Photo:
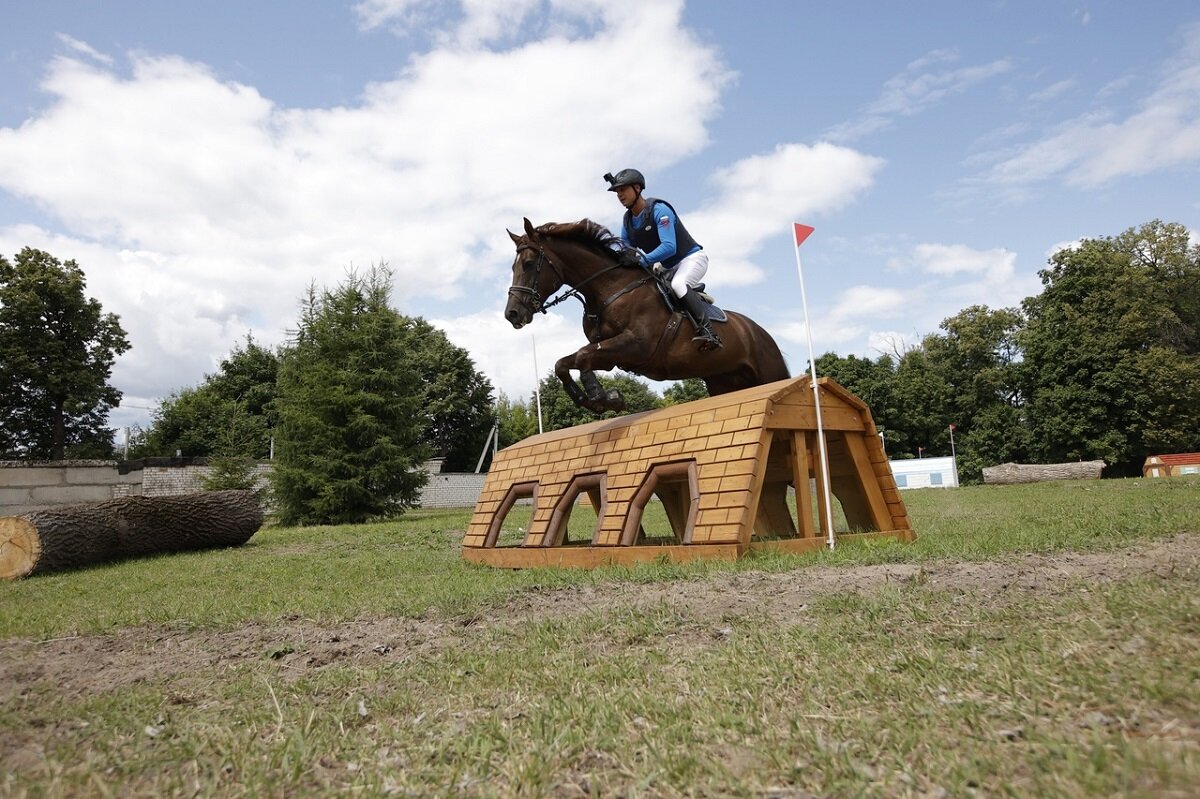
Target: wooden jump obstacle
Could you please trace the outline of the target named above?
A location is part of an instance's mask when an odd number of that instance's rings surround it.
[[[805,376],[670,407],[528,437],[496,454],[462,544],[465,560],[500,567],[590,567],[652,560],[735,559],[752,549],[770,547],[787,551],[805,551],[825,546],[827,532],[813,392]],[[836,382],[821,377],[818,387],[829,462],[830,487],[845,516],[847,531],[833,531],[837,538],[891,537],[908,542],[915,537],[867,405]],[[500,545],[505,518],[518,500],[532,500],[532,519],[520,543]],[[587,494],[598,520],[588,540],[573,541],[568,538],[568,520],[582,494]],[[669,538],[649,539],[642,525],[643,512],[653,497],[660,499],[673,533]],[[788,486],[797,486],[795,519],[788,504]]]

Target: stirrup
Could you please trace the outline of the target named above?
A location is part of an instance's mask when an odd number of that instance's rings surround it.
[[[718,335],[708,327],[704,327],[698,327],[696,334],[693,338],[693,342],[698,342],[701,349],[718,349],[723,347],[723,343]]]

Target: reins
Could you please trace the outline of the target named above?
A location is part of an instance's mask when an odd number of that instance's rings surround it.
[[[588,283],[609,272],[622,267],[618,262],[597,271],[574,286],[569,286],[561,268],[545,254],[544,247],[525,244],[518,247],[518,253],[525,250],[535,250],[538,255],[533,268],[534,274],[531,286],[512,285],[508,290],[510,294],[528,294],[535,305],[534,312],[546,313],[549,309],[572,297],[579,299],[584,309],[585,314],[594,319],[599,319],[599,314],[588,313],[588,304],[586,299],[579,291]],[[537,288],[540,282],[540,270],[543,262],[549,264],[554,270],[566,291],[561,295],[543,300]],[[618,298],[634,290],[651,279],[647,276],[635,280],[604,300],[599,307],[601,311]]]

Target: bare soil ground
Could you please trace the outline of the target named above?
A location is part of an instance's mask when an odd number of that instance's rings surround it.
[[[749,614],[784,623],[801,620],[808,605],[822,597],[854,592],[868,593],[899,584],[922,585],[925,589],[970,595],[972,601],[1001,607],[1010,601],[1080,590],[1081,585],[1197,571],[1200,566],[1200,534],[1180,534],[1140,548],[1109,553],[1065,553],[1021,556],[1001,561],[977,562],[941,561],[932,563],[851,567],[818,567],[784,573],[744,572],[682,582],[610,585],[526,592],[514,600],[473,617],[367,618],[330,625],[299,618],[213,630],[144,627],[124,629],[109,635],[89,635],[41,641],[10,639],[0,641],[0,703],[8,703],[38,685],[53,685],[61,697],[85,696],[130,683],[216,671],[266,657],[277,659],[295,677],[329,665],[419,658],[470,642],[477,636],[520,627],[534,621],[589,613],[664,605],[676,609],[688,620],[672,644],[677,647],[707,647],[722,635],[728,619]]]

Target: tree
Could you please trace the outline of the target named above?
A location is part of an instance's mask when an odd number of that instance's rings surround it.
[[[444,458],[444,468],[450,471],[472,471],[495,420],[491,396],[493,389],[489,380],[477,370],[467,351],[451,343],[444,333],[421,318],[404,318],[403,322],[406,350],[423,386],[420,406],[424,421],[424,441],[432,453]]]
[[[218,372],[207,376],[198,387],[181,389],[164,400],[156,414],[143,446],[138,449],[138,455],[174,455],[234,457],[249,460],[266,459],[270,452],[270,441],[275,423],[274,402],[279,364],[278,354],[257,344],[248,334],[244,345],[236,348],[221,363]]]
[[[675,405],[707,398],[709,394],[705,382],[699,378],[688,378],[674,383],[665,390],[663,397],[664,405]]]
[[[505,395],[501,393],[496,403],[495,413],[499,426],[499,447],[505,447],[538,433],[537,409],[532,403],[521,400],[512,401]]]
[[[1025,321],[1017,309],[992,310],[985,306],[972,306],[941,322],[943,333],[925,337],[923,346],[930,364],[941,376],[948,389],[945,425],[956,424],[960,475],[964,482],[981,482],[983,466],[1028,459],[1029,438],[1024,415],[1024,401],[1020,386],[1020,352],[1016,341]]]
[[[1040,271],[1044,291],[1022,305],[1029,321],[1018,339],[1024,353],[1023,386],[1027,399],[1032,455],[1043,462],[1104,459],[1116,474],[1136,474],[1150,451],[1175,451],[1195,445],[1195,437],[1187,434],[1200,385],[1196,380],[1200,347],[1200,247],[1190,246],[1184,226],[1155,221],[1115,237],[1080,241],[1078,247],[1055,252],[1047,269]]]
[[[950,455],[948,426],[952,419],[951,405],[952,387],[936,360],[931,359],[923,343],[921,347],[908,350],[897,363],[892,391],[896,414],[888,429],[894,436],[894,444],[889,439],[889,448],[895,456],[907,455],[915,458],[923,451],[928,454]]]
[[[113,449],[113,433],[106,425],[109,410],[119,404],[122,393],[108,383],[115,358],[131,347],[115,313],[104,313],[99,301],[85,297],[86,281],[82,270],[74,260],[63,262],[45,252],[26,247],[10,262],[0,255],[0,455],[7,458],[62,459],[69,454],[76,457],[110,457]]]
[[[907,426],[896,403],[895,394],[896,362],[891,355],[882,355],[875,360],[851,355],[843,357],[831,352],[817,358],[815,365],[818,376],[830,377],[864,401],[868,405],[877,428],[884,436],[885,448],[900,453],[907,453],[909,436],[906,432]]]
[[[283,524],[353,523],[396,514],[416,504],[427,475],[419,466],[427,458],[422,413],[423,386],[406,350],[409,342],[403,318],[386,304],[391,290],[391,275],[384,267],[373,267],[364,277],[352,272],[335,291],[310,289],[303,303],[295,340],[282,357],[278,376],[276,454],[271,484]]]

